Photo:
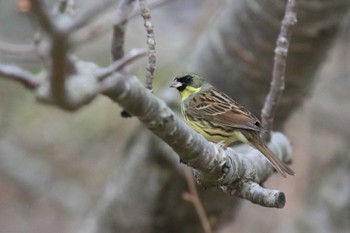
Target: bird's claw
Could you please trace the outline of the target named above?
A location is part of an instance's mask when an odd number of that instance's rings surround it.
[[[225,149],[226,148],[225,141],[223,140],[221,141],[220,141],[216,144],[219,149]]]

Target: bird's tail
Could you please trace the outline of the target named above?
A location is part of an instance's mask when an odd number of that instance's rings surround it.
[[[266,145],[261,139],[258,133],[254,132],[248,132],[249,136],[245,135],[250,142],[250,143],[264,155],[273,166],[283,177],[287,177],[287,174],[295,176],[295,172],[288,166],[276,157],[276,156]],[[248,139],[248,137],[252,137],[250,138]]]

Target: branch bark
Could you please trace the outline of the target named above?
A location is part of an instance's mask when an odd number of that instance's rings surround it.
[[[244,183],[251,181],[258,183],[263,182],[272,172],[272,168],[267,161],[263,159],[260,153],[254,150],[249,153],[239,154],[230,148],[225,151],[216,145],[205,140],[204,137],[196,133],[191,129],[168,108],[165,103],[143,88],[136,78],[132,76],[127,78],[116,74],[114,77],[106,80],[105,84],[108,88],[104,93],[126,110],[138,118],[148,128],[156,135],[173,148],[173,149],[187,165],[195,169],[194,173],[198,183],[205,187],[227,186],[229,190],[234,189]],[[287,139],[278,142],[278,147],[271,148],[282,161],[287,162],[290,160],[290,145]],[[271,207],[276,206],[274,203]]]
[[[144,25],[146,29],[147,35],[147,43],[149,51],[148,58],[148,63],[146,69],[146,78],[145,87],[152,92],[153,92],[153,79],[154,73],[156,66],[156,52],[155,48],[156,44],[154,33],[154,28],[151,20],[151,16],[149,7],[147,5],[146,0],[139,0],[139,3],[141,11],[141,16],[143,17],[144,21]]]

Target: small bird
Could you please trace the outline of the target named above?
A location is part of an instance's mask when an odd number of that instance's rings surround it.
[[[184,73],[176,77],[170,87],[175,88],[179,91],[182,100],[181,107],[181,111],[185,121],[193,130],[202,135],[209,141],[217,143],[226,147],[236,141],[247,144],[259,150],[268,160],[278,172],[286,178],[286,174],[295,175],[295,172],[275,156],[273,152],[267,147],[260,137],[260,133],[264,130],[257,118],[245,108],[225,94],[206,82],[200,75],[192,73]]]

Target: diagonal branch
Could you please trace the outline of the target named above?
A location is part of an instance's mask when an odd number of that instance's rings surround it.
[[[257,184],[263,182],[274,170],[258,151],[252,150],[247,153],[238,153],[230,148],[224,151],[215,144],[209,142],[191,129],[170,110],[163,101],[157,98],[140,84],[136,77],[132,76],[125,78],[124,75],[115,74],[104,82],[105,88],[104,94],[116,102],[122,107],[135,116],[147,127],[155,134],[173,148],[173,149],[187,165],[195,169],[194,173],[198,183],[205,187],[213,187],[213,186],[225,188],[230,193],[239,196],[244,196],[232,191],[250,181]],[[279,158],[286,162],[290,159],[290,145],[288,140],[280,134],[274,135],[277,139],[273,138],[272,142],[279,142],[271,148]],[[258,204],[271,207],[283,207],[279,203],[262,201]],[[261,196],[270,195],[270,190],[266,189]],[[247,199],[251,198],[256,202],[255,195],[246,195]]]
[[[285,73],[287,56],[292,34],[292,30],[297,21],[296,14],[296,0],[288,0],[286,5],[285,12],[280,31],[276,44],[274,62],[271,85],[270,90],[266,98],[262,111],[262,126],[267,130],[262,134],[264,141],[269,141],[271,136],[270,137],[270,132],[272,128],[273,121],[280,98],[284,89]]]
[[[129,53],[114,62],[107,67],[103,68],[102,68],[98,71],[97,71],[96,75],[99,81],[101,81],[108,77],[109,76],[114,72],[116,72],[120,70],[127,65],[144,56],[147,54],[147,50],[145,49],[132,49]]]
[[[192,202],[198,215],[202,225],[205,233],[211,233],[213,232],[207,215],[199,197],[195,182],[192,174],[190,169],[188,168],[186,169],[185,170],[185,176],[189,190],[189,193],[184,193],[183,196],[184,199],[190,202]]]
[[[29,72],[18,67],[19,66],[13,65],[4,65],[0,64],[0,75],[4,78],[13,80],[18,82],[22,84],[26,87],[30,89],[34,89],[38,87],[40,83],[38,78]]]
[[[205,187],[218,187],[231,194],[242,197],[264,206],[275,207],[282,207],[278,199],[270,201],[272,196],[276,194],[275,190],[259,189],[264,192],[254,192],[254,195],[246,195],[247,186],[254,186],[256,191],[256,184],[262,183],[274,171],[268,162],[257,150],[249,149],[251,150],[238,153],[230,148],[224,151],[215,144],[209,142],[191,129],[170,110],[163,101],[159,99],[142,86],[136,77],[114,72],[106,78],[98,82],[95,75],[100,68],[93,64],[77,60],[78,74],[67,83],[67,91],[71,103],[71,108],[78,109],[93,99],[97,94],[102,92],[135,116],[149,128],[152,132],[158,136],[173,148],[173,149],[187,165],[195,169],[194,173],[198,183]],[[290,145],[288,140],[281,134],[275,133],[269,145],[272,151],[281,159],[286,162],[290,160]],[[20,70],[12,69],[13,74],[5,69],[0,69],[6,76],[21,80],[29,80],[29,85],[35,87],[40,84],[33,76]],[[51,103],[58,105],[55,101]]]
[[[106,9],[116,1],[114,0],[99,0],[101,1],[97,1],[86,9],[80,13],[76,15],[74,21],[63,29],[63,31],[67,34],[73,33],[76,30],[83,27],[93,20],[96,16]]]

